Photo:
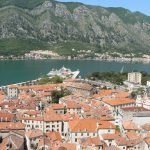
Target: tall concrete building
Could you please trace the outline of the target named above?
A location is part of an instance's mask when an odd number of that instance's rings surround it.
[[[139,72],[131,72],[133,73],[128,73],[128,81],[136,84],[141,84],[142,76],[143,75]]]

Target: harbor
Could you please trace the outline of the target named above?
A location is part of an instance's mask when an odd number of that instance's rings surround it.
[[[65,68],[63,65],[63,67],[57,70],[58,69],[53,69],[48,73],[47,74],[48,77],[51,78],[55,76],[58,76],[64,78],[64,79],[69,78],[76,79],[80,72],[79,70],[75,71],[72,72],[69,68]],[[13,84],[15,86],[27,86],[34,85],[40,80],[42,79],[40,77],[36,79],[23,82],[21,82]],[[1,90],[5,90],[7,87],[12,85],[11,83],[10,85],[2,86],[0,88]]]

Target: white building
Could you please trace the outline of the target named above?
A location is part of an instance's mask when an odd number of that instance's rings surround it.
[[[7,94],[8,98],[12,99],[13,98],[17,98],[18,96],[18,90],[17,86],[13,85],[12,86],[8,86],[7,90]]]
[[[41,116],[35,117],[25,117],[25,116],[18,118],[20,121],[26,125],[25,130],[28,131],[32,129],[37,129],[41,130],[45,132],[51,131],[55,131],[61,133],[62,133],[62,124],[61,117],[57,115],[53,114],[49,115],[43,117]]]
[[[107,121],[101,121],[94,119],[75,119],[77,120],[73,120],[69,122],[69,130],[68,141],[69,139],[71,143],[78,143],[79,140],[83,138],[91,137],[95,137],[99,136],[103,133],[115,133],[115,125]]]
[[[78,139],[89,137],[97,137],[97,120],[95,119],[75,119],[77,120],[73,120],[69,122],[69,131],[68,140],[72,143],[76,143],[80,140]]]
[[[139,84],[141,84],[142,74],[139,72],[131,72],[133,73],[128,73],[128,81],[132,83]]]
[[[147,86],[150,87],[150,81],[147,81]]]

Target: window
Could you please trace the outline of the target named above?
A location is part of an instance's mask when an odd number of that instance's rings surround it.
[[[77,138],[75,138],[75,142],[77,142]]]
[[[75,133],[75,136],[77,136],[77,133]]]
[[[83,136],[83,133],[81,133],[81,136]]]
[[[87,133],[87,136],[89,136],[89,133]]]

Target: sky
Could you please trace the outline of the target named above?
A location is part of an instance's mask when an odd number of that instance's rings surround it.
[[[134,12],[135,11],[139,11],[149,16],[150,16],[150,0],[59,0],[57,1],[68,2],[81,2],[85,4],[96,5],[106,7],[121,7],[126,8]]]

